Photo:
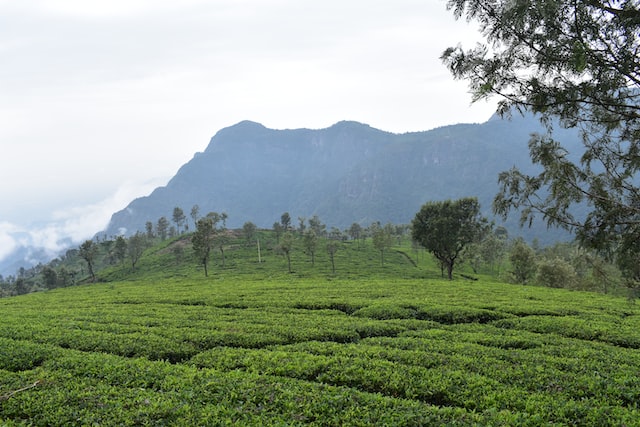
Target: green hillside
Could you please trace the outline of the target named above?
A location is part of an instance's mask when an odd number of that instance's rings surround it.
[[[477,274],[474,281],[457,275],[455,281],[441,280],[439,268],[422,252],[413,252],[405,241],[385,253],[384,264],[370,243],[342,242],[333,273],[323,242],[318,248],[314,265],[299,246],[292,253],[292,273],[287,272],[287,261],[275,252],[273,236],[263,231],[260,264],[256,248],[238,238],[225,250],[225,267],[217,251],[206,278],[192,257],[186,238],[167,241],[148,249],[133,271],[128,263],[109,267],[97,274],[100,282],[0,299],[0,425],[14,426],[211,425],[367,425],[384,426],[465,425],[640,425],[640,308],[623,298],[591,293],[502,283],[490,275]]]

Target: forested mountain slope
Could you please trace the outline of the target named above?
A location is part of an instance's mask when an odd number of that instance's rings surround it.
[[[534,117],[515,117],[508,121],[494,117],[482,124],[459,124],[421,132],[393,134],[356,122],[340,122],[326,129],[273,130],[253,122],[245,121],[219,131],[211,140],[205,151],[197,154],[163,187],[157,188],[149,196],[136,199],[123,210],[114,214],[106,231],[108,235],[143,230],[147,221],[155,222],[163,215],[170,220],[174,206],[181,207],[187,215],[194,204],[199,205],[201,216],[211,211],[228,213],[227,227],[240,227],[245,221],[251,221],[261,227],[269,227],[286,211],[294,218],[318,215],[326,225],[344,228],[355,222],[366,225],[374,221],[408,223],[425,201],[474,196],[478,197],[486,215],[491,215],[491,202],[497,190],[498,173],[515,165],[525,172],[531,169],[527,146],[530,133],[543,131]],[[547,242],[564,235],[539,224],[535,229],[521,231]],[[580,142],[576,131],[558,133],[567,147],[578,147]],[[513,234],[519,234],[516,220],[507,224]]]

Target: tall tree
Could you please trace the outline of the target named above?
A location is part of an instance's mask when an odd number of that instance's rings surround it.
[[[454,201],[448,200],[440,202],[429,202],[423,205],[412,221],[412,238],[432,253],[447,271],[447,276],[451,281],[454,266],[459,255],[466,245],[479,240],[487,226],[487,220],[480,216],[480,207],[476,198],[465,198]]]
[[[286,232],[283,236],[282,240],[279,246],[279,250],[284,254],[287,260],[288,264],[288,272],[290,273],[292,272],[291,265],[291,253],[293,250],[294,238],[292,232]]]
[[[514,241],[514,242],[509,253],[509,259],[511,266],[511,274],[515,283],[526,284],[534,275],[537,268],[537,257],[535,251],[521,238]]]
[[[288,232],[291,225],[291,217],[289,213],[290,212],[284,212],[281,216],[281,224],[285,233],[287,230]]]
[[[312,266],[316,265],[315,264],[315,254],[318,242],[318,237],[313,229],[308,229],[304,234],[303,239],[303,243],[305,250],[311,257]]]
[[[352,223],[348,231],[348,233],[352,240],[356,240],[358,244],[358,247],[360,247],[360,239],[363,231],[361,225],[357,223]]]
[[[199,218],[199,213],[200,209],[198,204],[194,204],[191,209],[190,214],[191,217],[193,221],[195,228],[197,225],[197,221]]]
[[[541,166],[540,173],[529,176],[514,168],[499,175],[500,191],[494,202],[494,211],[505,216],[512,210],[520,210],[521,223],[530,223],[539,215],[549,224],[574,230],[580,243],[615,257],[630,279],[640,282],[640,269],[628,268],[639,264],[640,253],[640,118],[640,3],[635,0],[612,0],[584,1],[562,0],[518,1],[508,0],[448,0],[448,7],[457,16],[477,21],[488,43],[466,51],[460,47],[447,49],[442,57],[454,76],[468,81],[475,101],[496,95],[499,99],[499,113],[508,114],[514,110],[536,112],[547,127],[547,134],[533,135],[528,144],[533,163]],[[584,146],[581,153],[569,153],[553,135],[553,125],[580,129]],[[588,208],[586,215],[576,216],[573,208],[578,204]]]
[[[299,215],[298,220],[298,233],[302,236],[303,236],[306,229],[306,223],[305,225],[306,218],[304,217],[300,217]]]
[[[154,238],[153,225],[154,224],[150,221],[147,221],[145,225],[145,229],[147,238],[150,240]]]
[[[146,248],[148,243],[148,239],[146,237],[144,233],[137,232],[128,239],[127,249],[127,253],[131,262],[132,269],[135,269],[137,263],[140,259]]]
[[[273,230],[276,236],[276,241],[278,245],[280,242],[280,237],[283,231],[283,228],[280,222],[274,222],[273,226]]]
[[[127,243],[125,238],[121,235],[120,235],[116,237],[116,238],[114,250],[114,256],[119,262],[123,263],[126,256],[127,247]]]
[[[214,223],[211,217],[207,216],[207,217],[199,219],[196,224],[196,230],[191,238],[194,252],[199,263],[203,265],[205,276],[208,276],[208,262],[213,242]]]
[[[327,244],[326,248],[328,255],[329,255],[332,267],[332,273],[335,274],[335,255],[339,248],[340,248],[340,244],[338,241],[334,240],[330,240]]]
[[[243,232],[245,239],[247,247],[251,244],[256,237],[257,227],[254,223],[248,221],[243,224]]]
[[[315,232],[318,237],[321,237],[325,235],[326,231],[326,225],[322,223],[322,222],[318,216],[319,215],[314,215],[313,217],[308,220],[309,228],[311,228]]]
[[[98,246],[91,240],[87,240],[81,244],[79,248],[79,256],[87,262],[89,273],[93,282],[95,282],[96,278],[94,271],[94,264],[98,251]]]
[[[176,229],[178,234],[180,233],[186,219],[186,217],[183,210],[179,207],[175,207],[173,211],[173,216],[172,214],[173,221],[176,225]]]
[[[156,227],[156,231],[161,240],[166,240],[168,234],[169,226],[169,222],[166,217],[163,216],[158,219]]]
[[[381,258],[381,265],[384,265],[384,255],[385,251],[393,245],[392,226],[391,224],[387,224],[383,227],[377,222],[371,225],[372,231],[372,238],[374,247],[380,252]]]

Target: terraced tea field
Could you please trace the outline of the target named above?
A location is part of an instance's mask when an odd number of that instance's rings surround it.
[[[385,278],[373,279],[303,278],[292,275],[268,279],[237,275],[214,278],[155,279],[88,285],[0,300],[0,421],[1,425],[68,426],[103,425],[401,425],[640,425],[640,309],[625,300],[596,294],[494,283],[487,279],[476,282]]]

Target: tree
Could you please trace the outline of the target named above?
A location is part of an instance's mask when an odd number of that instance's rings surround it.
[[[332,240],[327,243],[326,249],[328,254],[329,255],[332,267],[332,273],[335,274],[335,254],[338,250],[340,246],[340,242],[333,240]]]
[[[143,233],[137,232],[129,238],[127,248],[127,253],[131,262],[132,269],[135,269],[135,267],[142,255],[147,246],[148,241],[146,237]]]
[[[196,204],[192,206],[191,210],[190,215],[193,221],[195,227],[196,225],[197,227],[197,221],[199,218],[199,211],[200,209],[198,204]]]
[[[574,287],[577,281],[577,277],[576,272],[572,265],[566,261],[560,258],[542,260],[538,265],[536,276],[536,280],[537,284],[549,287],[560,288],[570,288]]]
[[[276,236],[276,241],[279,245],[280,241],[280,237],[283,231],[283,228],[280,222],[274,222],[273,226],[273,230]]]
[[[122,263],[124,260],[126,256],[127,250],[127,244],[126,239],[122,236],[121,235],[116,237],[115,245],[114,250],[114,255],[116,259]]]
[[[360,240],[359,240],[362,234],[363,230],[361,225],[357,223],[352,223],[348,231],[348,233],[352,240],[356,240],[358,243],[358,247],[360,247]]]
[[[280,220],[283,229],[286,233],[287,230],[288,232],[291,225],[291,218],[289,213],[288,212],[284,212],[281,216],[281,222]]]
[[[150,239],[154,239],[153,224],[151,221],[147,221],[145,224],[145,229],[147,238]]]
[[[175,207],[173,211],[173,221],[176,225],[177,234],[181,232],[180,231],[186,219],[186,217],[183,211],[180,207]]]
[[[166,217],[163,216],[158,219],[156,227],[156,231],[161,240],[166,240],[168,234],[169,226],[169,222]]]
[[[298,232],[301,236],[305,234],[304,233],[306,229],[306,223],[305,225],[306,218],[304,217],[298,217]]]
[[[287,260],[288,264],[288,272],[290,273],[292,272],[291,267],[291,253],[293,249],[293,245],[294,239],[293,235],[289,232],[286,232],[283,236],[282,241],[279,246],[279,250],[284,254]]]
[[[42,273],[44,279],[44,283],[47,288],[51,289],[55,288],[57,284],[58,278],[57,272],[52,267],[47,265],[43,268]]]
[[[91,240],[87,240],[81,244],[79,248],[79,256],[87,262],[89,273],[93,283],[96,279],[94,271],[94,262],[98,252],[98,246]]]
[[[309,229],[304,233],[303,240],[303,244],[306,252],[311,256],[312,266],[315,265],[315,253],[317,246],[318,241],[318,237],[313,229]]]
[[[325,235],[326,229],[326,225],[321,222],[320,218],[316,215],[313,216],[313,217],[308,220],[309,228],[311,228],[316,234],[316,235],[320,237]]]
[[[537,259],[535,251],[520,238],[513,243],[509,256],[509,260],[512,268],[511,274],[516,283],[524,284],[528,283],[535,273],[537,268]]]
[[[246,242],[247,246],[251,244],[255,238],[256,237],[257,227],[254,223],[248,221],[243,224],[243,232]]]
[[[219,229],[214,225],[214,238],[215,242],[219,249],[221,253],[222,263],[222,267],[225,268],[225,256],[224,252],[225,246],[229,244],[229,238],[226,227],[227,214],[223,212],[220,216],[220,220],[221,220],[223,224]]]
[[[195,255],[199,262],[204,267],[205,277],[208,277],[208,262],[210,255],[211,248],[213,244],[213,238],[214,224],[211,217],[207,216],[207,217],[199,219],[196,224],[196,230],[191,239]]]
[[[478,241],[487,227],[487,220],[480,216],[480,206],[476,198],[464,198],[454,201],[448,200],[440,202],[429,202],[423,205],[412,221],[412,238],[432,253],[447,271],[447,276],[451,281],[454,266],[459,255],[466,245]]]
[[[446,49],[442,58],[455,77],[468,80],[474,101],[499,96],[499,113],[506,114],[516,111],[537,113],[547,128],[546,135],[532,135],[529,145],[531,160],[542,168],[538,174],[528,175],[514,168],[499,175],[500,190],[494,201],[494,212],[506,216],[513,210],[519,210],[522,224],[530,223],[539,215],[550,225],[574,230],[581,245],[610,255],[630,279],[640,281],[640,269],[626,269],[627,265],[638,265],[640,257],[640,190],[638,186],[640,169],[640,2],[628,0],[573,1],[565,0],[516,1],[482,0],[449,0],[448,5],[457,18],[463,16],[478,21],[489,46],[484,45],[465,51],[460,47]],[[583,144],[582,153],[569,153],[553,136],[553,125],[579,129]],[[579,204],[587,209],[585,215],[577,216],[574,207]]]
[[[392,229],[393,226],[391,224],[387,224],[383,227],[380,226],[379,223],[373,223],[372,226],[372,236],[373,244],[376,249],[380,251],[381,257],[381,265],[384,265],[384,254],[385,250],[392,246],[393,242]]]

